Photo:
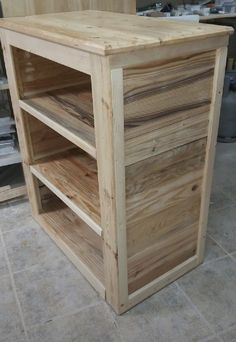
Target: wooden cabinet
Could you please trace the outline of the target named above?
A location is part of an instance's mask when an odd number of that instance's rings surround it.
[[[84,11],[4,20],[0,22],[2,39],[9,82],[16,116],[28,190],[33,216],[97,290],[120,314],[198,265],[203,259],[210,190],[228,39],[231,29],[217,26],[171,22],[120,14],[91,11]]]

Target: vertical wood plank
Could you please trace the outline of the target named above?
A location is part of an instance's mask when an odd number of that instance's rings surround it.
[[[30,201],[32,213],[36,215],[40,212],[41,208],[40,198],[38,190],[38,186],[37,182],[31,173],[29,169],[29,165],[32,161],[32,153],[31,148],[29,131],[27,129],[28,125],[19,106],[19,93],[17,85],[17,74],[14,62],[13,54],[10,46],[7,40],[7,33],[2,31],[1,34],[1,41],[3,50],[6,69],[12,103],[16,124],[17,129],[20,148],[22,156],[23,163],[23,167],[28,194]]]
[[[198,239],[198,247],[197,252],[198,262],[201,263],[204,258],[205,245],[207,226],[209,207],[210,198],[212,182],[213,174],[213,169],[215,157],[215,151],[217,139],[220,112],[222,99],[223,89],[225,70],[227,55],[227,46],[216,50],[216,60],[214,76],[213,83],[213,88],[211,108],[209,116],[209,120],[208,137],[206,151],[206,159],[204,171],[204,176],[203,181],[201,205],[200,220],[200,225]]]
[[[124,126],[123,91],[123,74],[122,69],[110,70],[109,60],[105,58],[93,56],[91,61],[92,63],[92,83],[94,107],[95,124],[98,171],[102,226],[104,234],[104,258],[106,293],[106,299],[115,309],[119,313],[125,308],[128,302],[127,258],[126,233],[125,202],[125,177],[124,154]]]

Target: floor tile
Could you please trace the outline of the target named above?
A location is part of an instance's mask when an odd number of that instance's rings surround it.
[[[27,270],[20,272],[14,274],[18,296],[20,301],[25,319],[26,325],[29,326],[36,324],[44,323],[59,315],[63,315],[74,312],[83,307],[97,302],[101,300],[97,294],[79,272],[65,257],[61,258],[56,257],[44,263],[35,266]]]
[[[108,310],[107,305],[103,303],[86,309],[81,312],[52,321],[47,324],[30,329],[29,334],[30,342],[105,342],[121,342],[118,332],[111,315],[110,310]]]
[[[219,337],[215,335],[216,336],[213,336],[209,338],[199,341],[201,342],[222,342],[222,341]]]
[[[210,210],[219,209],[227,207],[232,205],[232,198],[225,190],[225,192],[223,191],[224,187],[222,186],[214,186],[212,189],[210,201]]]
[[[151,297],[150,301],[154,305],[157,312],[157,342],[183,342],[198,341],[212,335],[213,331],[209,327],[205,320],[201,317],[192,304],[175,284],[173,284]]]
[[[234,206],[214,211],[210,211],[209,215],[208,224],[208,232],[211,237],[218,243],[229,253],[236,251],[236,204]]]
[[[219,154],[218,156],[217,154],[214,168],[213,183],[214,185],[223,186],[230,184],[234,184],[236,183],[235,174],[236,162],[236,158],[229,158],[226,160],[220,160]]]
[[[216,160],[219,161],[226,163],[227,163],[227,160],[234,159],[236,156],[236,143],[217,143],[216,152]]]
[[[58,257],[57,255],[61,253],[58,248],[54,243],[38,224],[30,218],[27,218],[24,223],[24,227],[4,233],[3,236],[5,242],[8,255],[13,272],[19,271],[25,269],[43,262],[48,259],[50,260],[51,258]]]
[[[203,264],[194,270],[178,280],[178,282],[198,309],[218,333],[223,329],[227,329],[236,324],[236,263],[229,257],[225,257],[225,258]]]
[[[210,261],[214,260],[216,259],[227,255],[222,248],[217,245],[215,241],[213,241],[208,235],[207,237],[206,243],[206,247],[205,254],[204,263]]]
[[[18,315],[18,310],[15,299],[13,290],[12,289],[10,279],[7,275],[0,278],[0,342],[7,341],[16,342],[24,340],[24,333],[19,314]]]
[[[122,338],[125,342],[147,341],[170,342],[185,342],[198,341],[209,336],[213,333],[205,322],[196,311],[193,306],[175,284],[172,284],[159,292],[134,308],[127,313],[120,317],[116,317],[116,322],[120,330]]]
[[[236,262],[236,252],[234,253],[231,254],[231,255],[235,260]]]
[[[3,233],[4,232],[9,231],[15,229],[24,227],[25,223],[25,221],[28,221],[30,217],[32,221],[30,209],[28,201],[20,201],[2,209],[0,209],[1,216],[0,227]]]
[[[3,246],[1,240],[0,241],[0,277],[4,275],[7,275],[8,274],[8,270],[6,261],[4,253]]]
[[[151,303],[146,300],[121,316],[114,315],[115,321],[120,333],[123,342],[141,342],[145,341],[152,342],[156,342],[156,319],[157,313],[155,309]]]
[[[235,203],[236,201],[236,183],[228,183],[223,186],[222,185],[222,190],[228,199],[225,199],[225,206],[227,206],[229,202],[229,198],[231,201],[231,203]]]
[[[220,336],[223,342],[235,342],[236,340],[236,326],[234,327],[228,331],[226,332],[222,332],[224,333],[220,334]]]

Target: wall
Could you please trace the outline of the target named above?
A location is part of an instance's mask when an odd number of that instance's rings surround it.
[[[2,3],[3,15],[4,17],[19,16],[48,13],[57,12],[63,12],[80,10],[91,9],[105,10],[109,11],[131,13],[135,13],[136,9],[136,0],[42,0],[2,0],[1,3]]]

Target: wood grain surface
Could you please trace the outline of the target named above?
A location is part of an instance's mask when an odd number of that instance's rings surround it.
[[[14,18],[2,19],[0,22],[0,27],[60,44],[80,49],[85,51],[102,55],[110,55],[125,52],[133,52],[137,50],[144,49],[190,41],[195,41],[216,36],[226,36],[233,31],[231,28],[204,24],[197,24],[164,20],[159,20],[155,18],[141,17],[131,15],[99,11],[83,11],[79,12],[75,12],[55,14],[49,14],[19,18]]]
[[[16,71],[18,75],[18,87],[21,99],[28,98],[34,96],[32,95],[43,93],[50,90],[59,89],[74,85],[83,84],[89,84],[91,83],[89,75],[78,71],[32,53],[16,48],[12,49],[15,65]]]
[[[148,159],[141,161],[126,168],[126,175],[127,237],[129,280],[129,289],[130,293],[158,277],[194,255],[197,247],[197,236],[200,211],[202,185],[206,148],[206,137]]]
[[[124,71],[124,96],[125,110],[126,164],[131,164],[176,147],[201,138],[207,135],[208,121],[208,117],[210,109],[214,70],[215,56],[215,52],[209,52],[185,56],[180,59],[165,61],[129,68]]]
[[[55,192],[59,192],[68,198],[71,202],[99,225],[101,224],[100,205],[99,201],[98,188],[97,169],[96,162],[81,151],[77,149],[55,155],[34,165],[31,166],[31,170],[36,176],[38,173],[40,181],[46,180],[55,190]]]

